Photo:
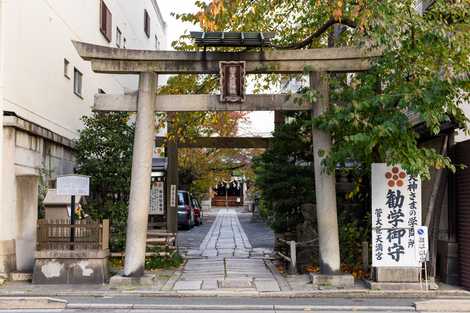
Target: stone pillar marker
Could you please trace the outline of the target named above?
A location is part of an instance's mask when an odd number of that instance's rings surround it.
[[[155,119],[154,106],[156,99],[157,74],[150,72],[140,74],[136,124],[133,151],[131,182],[128,219],[126,238],[126,254],[124,268],[124,276],[131,277],[141,277],[144,273],[145,256],[149,206],[150,196],[151,174],[153,148],[155,137]]]
[[[327,174],[322,167],[321,162],[331,149],[332,142],[329,134],[321,130],[313,128],[312,133],[313,139],[316,203],[317,221],[319,237],[320,263],[320,273],[329,275],[339,273],[340,269],[340,254],[337,215],[336,190],[335,176]],[[329,95],[328,74],[324,72],[312,72],[310,75],[310,88],[317,90],[317,101],[313,106],[313,117],[318,117],[328,110],[329,106]]]

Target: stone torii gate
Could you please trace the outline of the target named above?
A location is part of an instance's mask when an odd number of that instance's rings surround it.
[[[194,52],[127,50],[74,42],[75,47],[82,58],[91,61],[92,70],[98,73],[119,74],[139,74],[139,91],[135,94],[121,96],[107,95],[97,95],[95,109],[102,111],[137,111],[132,167],[124,277],[141,277],[144,272],[147,224],[149,205],[152,150],[155,139],[154,134],[154,112],[201,111],[312,110],[314,116],[319,116],[329,108],[329,97],[328,72],[355,72],[368,70],[370,66],[370,59],[379,55],[354,48],[335,48],[296,50],[282,50],[251,52]],[[156,96],[157,74],[218,74],[220,61],[246,61],[246,74],[277,73],[310,73],[310,86],[319,92],[318,102],[312,107],[309,103],[297,104],[285,95],[248,95],[245,102],[240,104],[220,103],[215,95]],[[331,135],[315,128],[313,134],[316,202],[322,274],[334,274],[340,272],[340,261],[336,201],[335,178],[321,170],[322,154],[318,151],[331,151]]]

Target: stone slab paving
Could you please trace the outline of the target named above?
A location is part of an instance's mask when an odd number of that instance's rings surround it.
[[[235,210],[223,209],[218,212],[215,220],[199,248],[190,251],[191,258],[186,263],[179,279],[173,289],[177,291],[192,290],[240,290],[265,292],[280,291],[279,286],[272,273],[266,266],[263,259],[265,255],[270,253],[270,249],[253,249],[247,236],[239,220]]]

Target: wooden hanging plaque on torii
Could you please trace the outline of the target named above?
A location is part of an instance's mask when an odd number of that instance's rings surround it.
[[[221,89],[220,102],[227,103],[240,103],[245,101],[245,67],[246,63],[243,61],[219,61],[220,73],[220,81]]]

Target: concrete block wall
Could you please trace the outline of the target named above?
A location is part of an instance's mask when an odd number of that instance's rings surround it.
[[[73,148],[70,142],[42,128],[16,116],[4,116],[4,127],[2,164],[3,168],[2,183],[2,191],[3,195],[0,210],[0,273],[9,273],[14,271],[29,272],[33,270],[35,260],[34,255],[36,243],[36,225],[38,217],[38,195],[40,175],[46,180],[54,179],[59,175],[73,172]]]

